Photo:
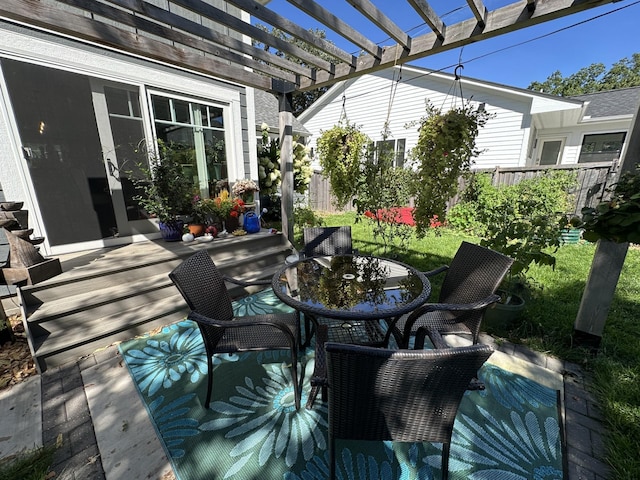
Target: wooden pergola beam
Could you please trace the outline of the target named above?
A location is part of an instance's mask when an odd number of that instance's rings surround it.
[[[355,65],[355,56],[337,47],[333,44],[302,28],[291,21],[270,10],[254,0],[226,0],[231,4],[249,13],[254,17],[264,21],[270,25],[274,26],[307,43],[347,64]]]
[[[277,93],[310,90],[414,60],[554,19],[610,3],[615,0],[557,0],[551,1],[515,0],[503,7],[488,11],[482,0],[466,0],[474,17],[452,25],[446,25],[426,0],[406,0],[433,31],[412,39],[385,15],[383,7],[374,6],[370,0],[349,0],[365,17],[395,39],[395,45],[381,47],[313,0],[287,0],[292,4],[366,52],[358,56],[347,53],[267,8],[255,0],[229,0],[229,8],[243,10],[311,45],[309,51],[292,42],[287,42],[249,23],[202,0],[171,0],[167,9],[144,0],[51,0],[45,3],[40,0],[3,0],[0,4],[0,18],[108,47],[182,68]],[[278,51],[254,47],[254,43],[261,43]],[[302,64],[283,58],[282,54],[300,59]],[[328,61],[317,52],[323,52],[337,61]],[[237,32],[235,39],[225,28]]]
[[[386,33],[399,44],[408,49],[410,47],[411,39],[399,26],[390,19],[372,3],[368,0],[347,0],[350,4],[360,12],[373,23]]]
[[[343,80],[385,69],[397,64],[405,63],[500,35],[592,8],[596,4],[610,3],[599,1],[588,1],[578,2],[571,0],[556,0],[552,2],[537,3],[534,12],[529,11],[527,1],[520,1],[486,13],[485,27],[480,29],[475,17],[446,27],[446,35],[441,40],[434,31],[412,39],[411,48],[407,51],[399,45],[384,48],[379,58],[366,55],[359,57],[356,68],[347,68],[341,64],[337,64],[333,76],[319,71],[314,80],[301,79],[299,90],[307,90],[334,84],[337,78]]]
[[[444,40],[445,36],[445,24],[425,0],[408,0],[409,3],[431,29],[439,40]]]
[[[339,34],[352,43],[358,46],[375,58],[379,58],[381,48],[375,43],[351,27],[339,18],[334,15],[329,11],[312,0],[287,0],[287,1]]]

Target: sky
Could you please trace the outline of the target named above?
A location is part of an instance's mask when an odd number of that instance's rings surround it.
[[[608,70],[615,63],[624,58],[630,59],[634,53],[640,53],[640,0],[622,0],[559,19],[523,29],[415,61],[411,65],[452,73],[460,60],[463,67],[460,73],[464,76],[526,89],[533,81],[543,82],[557,70],[566,77],[594,63],[603,63]],[[395,43],[344,0],[326,0],[319,3],[351,26],[382,46]],[[388,0],[371,0],[384,12],[413,37],[428,33],[429,29],[406,1]],[[338,35],[332,37],[328,28],[294,8],[285,0],[271,0],[267,7],[306,28],[317,28],[326,32],[329,40],[350,53],[357,54],[358,49]],[[446,24],[455,24],[470,17],[471,13],[464,0],[428,0],[430,4]],[[512,0],[485,0],[484,4],[491,10],[512,2]]]

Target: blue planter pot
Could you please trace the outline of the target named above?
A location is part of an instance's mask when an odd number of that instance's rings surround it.
[[[174,221],[165,223],[163,222],[159,222],[159,226],[162,237],[165,241],[181,241],[183,232],[184,222],[180,220],[176,220]]]

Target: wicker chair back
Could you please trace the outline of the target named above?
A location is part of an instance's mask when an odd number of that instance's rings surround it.
[[[304,247],[301,253],[303,256],[308,257],[315,255],[328,255],[353,254],[351,228],[350,226],[340,226],[338,227],[311,227],[305,228],[303,232]]]
[[[392,350],[327,342],[326,347],[328,370],[328,386],[330,461],[331,479],[335,479],[335,440],[339,439],[411,442],[435,442],[443,444],[442,457],[443,478],[447,478],[449,449],[456,414],[465,391],[479,369],[493,353],[493,349],[485,344],[441,350]]]

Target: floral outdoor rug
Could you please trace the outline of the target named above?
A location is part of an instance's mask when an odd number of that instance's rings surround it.
[[[212,402],[208,411],[202,407],[206,392],[207,367],[204,347],[196,323],[186,320],[164,328],[160,333],[122,343],[119,348],[179,480],[244,479],[323,480],[328,478],[327,405],[318,397],[312,411],[305,408],[313,362],[313,349],[309,348],[300,360],[305,373],[300,411],[295,411],[288,352],[268,352],[225,355],[215,359]],[[562,437],[558,419],[558,392],[486,363],[479,375],[487,390],[467,392],[457,415],[452,441],[449,470],[451,479],[547,480],[564,478]],[[405,479],[440,479],[441,444],[404,444],[388,442],[339,442],[337,446],[337,478],[342,480]],[[268,290],[233,303],[237,314],[264,313],[289,310]]]

